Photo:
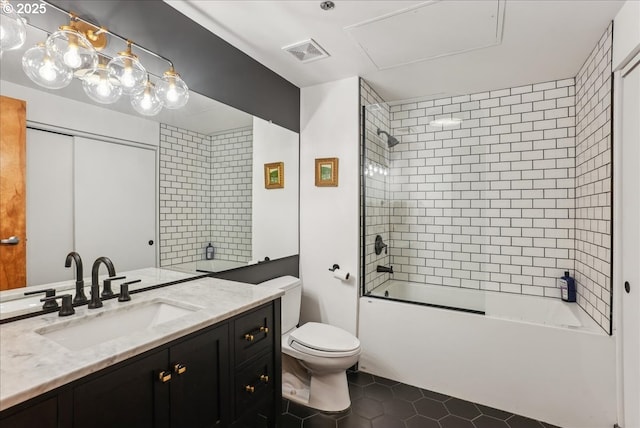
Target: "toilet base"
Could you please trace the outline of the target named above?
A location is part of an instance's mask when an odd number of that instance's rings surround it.
[[[346,372],[342,371],[337,373],[327,374],[320,376],[311,376],[309,407],[328,412],[343,412],[349,409],[351,405]]]
[[[309,373],[297,360],[283,353],[282,358],[283,375],[282,380],[282,396],[290,401],[325,412],[339,413],[348,410],[351,404],[347,379],[345,371],[316,375]]]

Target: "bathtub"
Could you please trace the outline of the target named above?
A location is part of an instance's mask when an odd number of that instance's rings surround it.
[[[558,299],[390,281],[360,299],[358,334],[363,351],[358,366],[362,371],[547,422],[565,428],[596,428],[611,427],[616,423],[615,342],[576,304],[563,302]],[[386,290],[389,298],[377,298]],[[463,311],[446,308],[460,306]]]

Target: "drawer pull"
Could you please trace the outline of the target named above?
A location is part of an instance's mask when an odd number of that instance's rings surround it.
[[[255,334],[261,333],[268,334],[269,330],[269,328],[264,326],[262,326],[255,330],[250,333],[246,333],[243,338],[247,341],[251,342],[255,340]]]
[[[251,393],[252,395],[255,391],[255,387],[251,385],[246,385],[245,387],[245,391]]]
[[[267,375],[262,374],[260,377],[260,381],[262,381],[264,383],[268,383],[269,381],[269,376]]]
[[[187,368],[185,365],[178,363],[174,365],[174,373],[180,375],[184,374],[187,370]]]
[[[161,371],[158,376],[160,381],[163,383],[169,382],[170,381],[172,376],[170,372],[166,371]]]

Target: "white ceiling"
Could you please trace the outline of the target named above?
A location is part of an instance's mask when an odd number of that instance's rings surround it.
[[[304,87],[358,75],[368,80],[386,101],[471,93],[563,78],[574,77],[625,0],[482,0],[398,1],[335,0],[335,8],[327,12],[319,8],[320,0],[275,1],[223,0],[214,1],[190,0],[182,1],[164,0],[173,7],[298,86]],[[306,63],[302,63],[280,48],[312,38],[330,54],[329,58]]]

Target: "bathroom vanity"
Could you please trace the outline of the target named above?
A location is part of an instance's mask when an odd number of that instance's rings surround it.
[[[0,325],[0,425],[10,427],[237,427],[265,425],[276,426],[281,407],[280,290],[212,278],[199,278],[193,280],[133,295],[131,302],[119,302],[115,299],[107,300],[101,309],[88,310],[86,306],[76,307],[76,314],[66,317],[51,313]]]

